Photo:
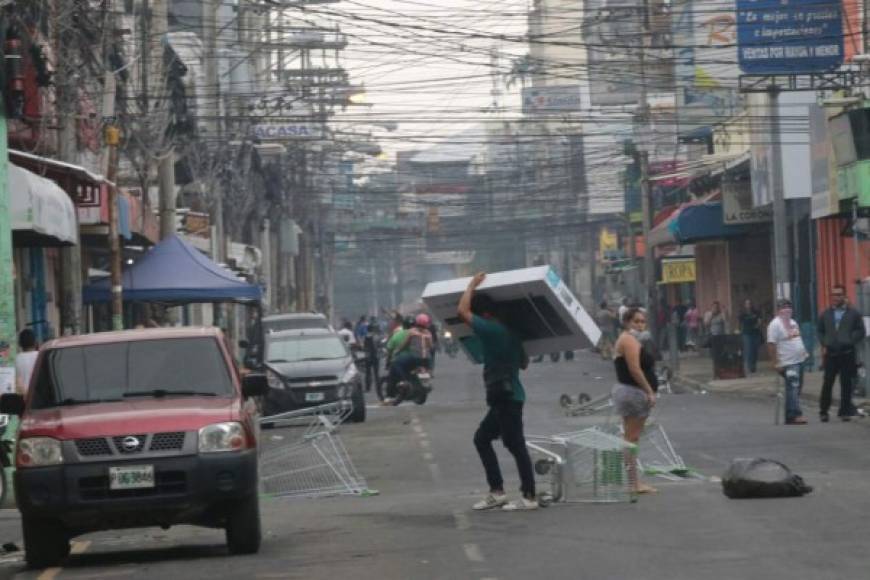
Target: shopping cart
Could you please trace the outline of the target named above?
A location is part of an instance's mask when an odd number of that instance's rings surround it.
[[[611,396],[609,392],[594,398],[586,393],[582,392],[575,398],[568,394],[562,394],[559,399],[559,404],[565,411],[567,416],[584,416],[604,414],[609,414],[612,409],[612,403]],[[669,367],[663,365],[657,369],[657,375],[659,387],[658,394],[673,394],[671,383],[673,374]]]
[[[359,475],[337,431],[340,424],[350,415],[352,407],[339,402],[261,418],[259,420],[261,426],[284,427],[262,432],[264,440],[259,463],[261,492],[269,495],[291,497],[320,497],[336,495],[359,495],[367,493],[365,480]]]
[[[541,490],[539,501],[544,505],[555,502],[590,503],[636,502],[635,488],[626,465],[635,460],[636,447],[620,438],[593,427],[580,431],[549,436],[526,436],[526,444],[534,461],[534,467]]]

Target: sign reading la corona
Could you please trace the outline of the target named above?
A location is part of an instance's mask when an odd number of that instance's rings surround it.
[[[686,258],[688,259],[667,260],[662,262],[662,284],[690,283],[696,281],[696,263],[694,258]]]

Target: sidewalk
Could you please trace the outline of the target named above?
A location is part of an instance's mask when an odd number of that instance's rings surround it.
[[[706,353],[682,353],[680,357],[680,368],[673,380],[676,384],[697,390],[705,390],[713,392],[742,394],[753,396],[774,396],[780,386],[776,372],[769,361],[758,361],[758,373],[742,379],[715,380],[713,376],[713,362]],[[805,409],[805,415],[812,416],[817,414],[823,379],[823,374],[821,370],[805,371],[802,393],[802,399],[811,404],[810,409]],[[839,399],[839,377],[833,388],[832,410],[835,414]],[[870,408],[870,398],[854,397],[854,403],[857,407]],[[663,362],[667,363],[667,354]]]

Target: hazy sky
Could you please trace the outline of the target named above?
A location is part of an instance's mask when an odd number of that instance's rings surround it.
[[[520,39],[526,32],[527,0],[439,0],[435,2],[412,0],[344,0],[337,4],[313,6],[318,18],[337,20],[351,42],[344,54],[344,65],[351,74],[352,82],[365,85],[367,93],[359,99],[372,106],[351,108],[342,118],[354,123],[396,121],[400,126],[393,134],[377,130],[378,137],[387,149],[417,147],[424,148],[439,138],[466,130],[475,122],[492,116],[484,110],[491,105],[492,71],[490,51],[494,49],[500,54],[499,73],[509,70],[511,57],[526,52],[526,46]],[[515,108],[518,100],[516,87],[513,95],[506,95],[502,103]],[[490,37],[503,34],[513,38],[515,42],[504,42]]]

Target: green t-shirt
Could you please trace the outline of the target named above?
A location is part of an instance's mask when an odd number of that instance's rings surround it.
[[[387,349],[392,355],[394,357],[403,352],[407,351],[408,345],[401,351],[395,351],[405,340],[408,334],[409,330],[403,328],[394,332],[387,343]]]
[[[519,377],[519,371],[523,363],[525,356],[521,341],[502,324],[496,320],[486,319],[473,314],[471,326],[480,343],[484,368],[490,365],[495,364],[508,366],[511,370],[514,393],[514,400],[518,402],[524,402],[526,398],[524,388]]]

